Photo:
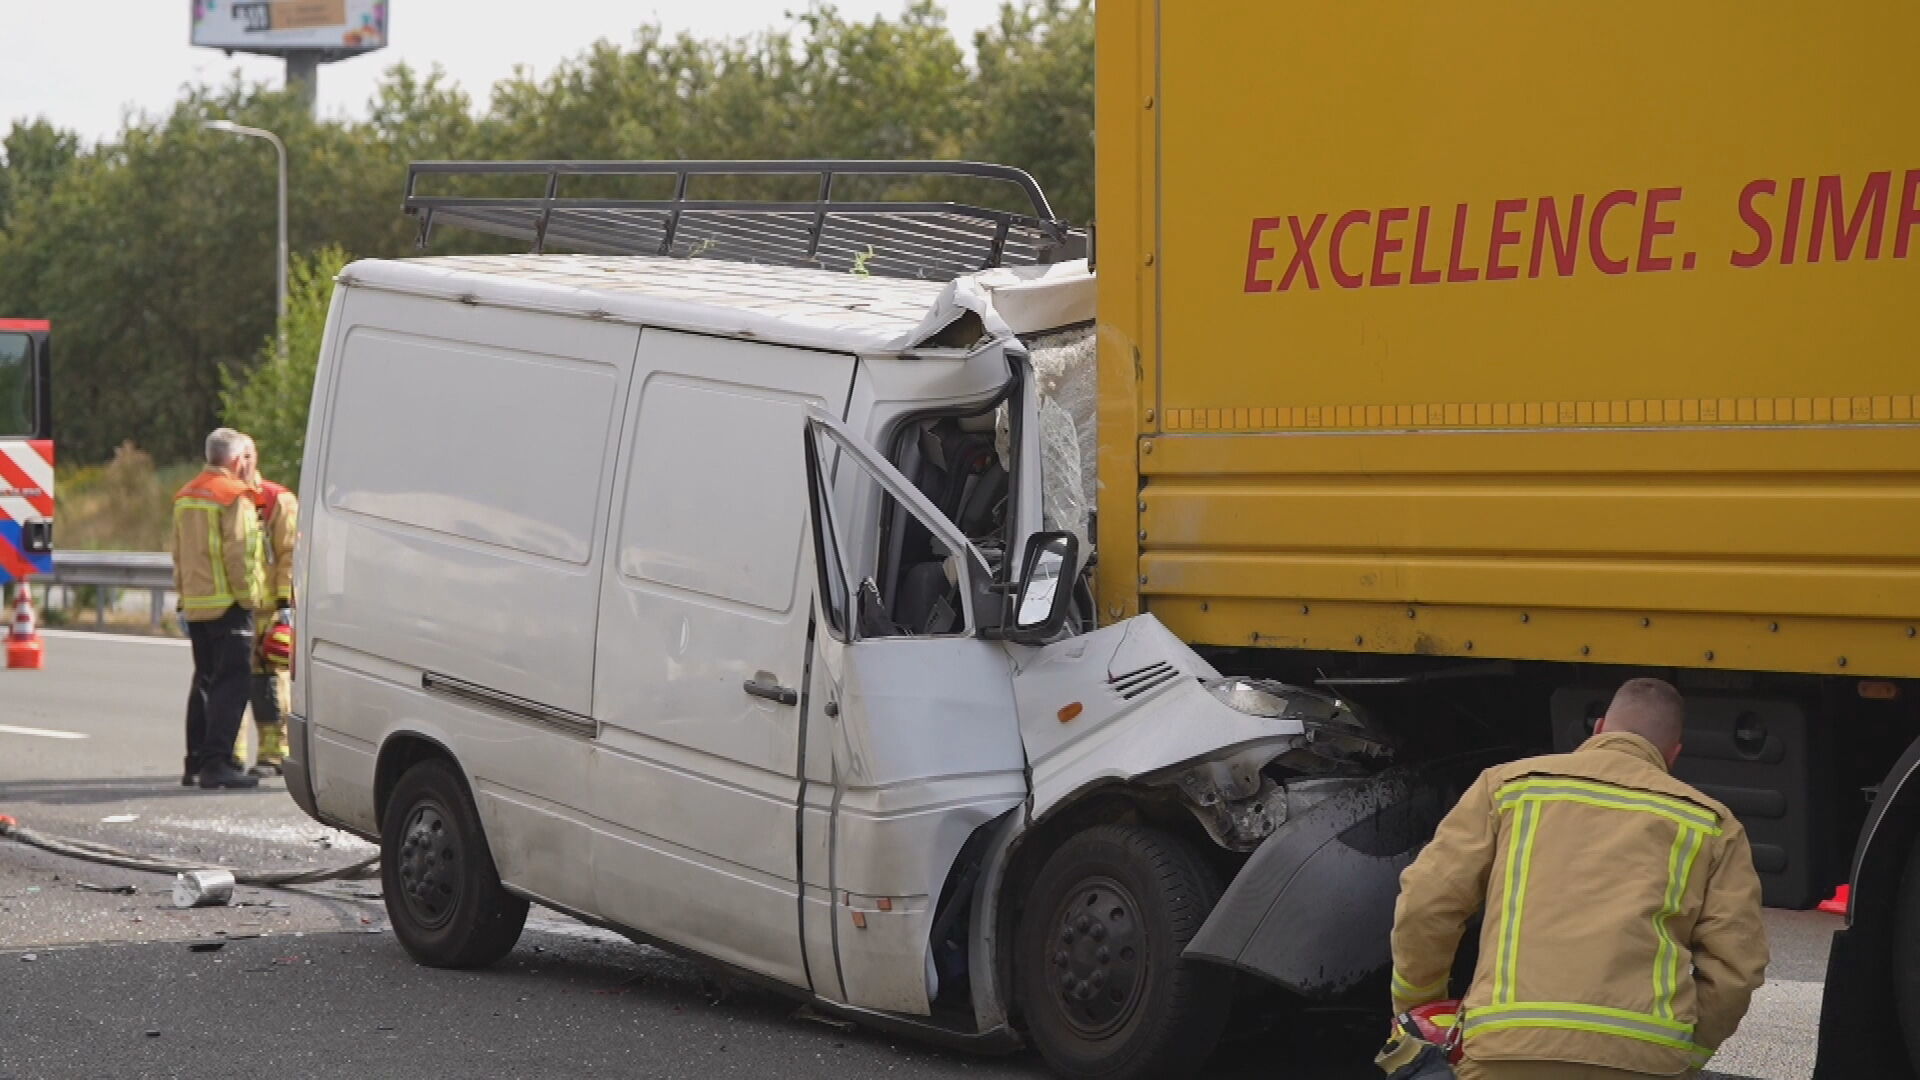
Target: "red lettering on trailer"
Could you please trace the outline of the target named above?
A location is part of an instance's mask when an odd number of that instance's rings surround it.
[[[1640,273],[1668,271],[1672,266],[1672,259],[1668,257],[1657,257],[1652,254],[1655,238],[1673,234],[1676,223],[1660,219],[1659,210],[1662,205],[1680,200],[1682,190],[1676,187],[1653,189],[1648,192],[1643,214],[1640,245],[1635,268]]]
[[[1308,288],[1316,291],[1320,286],[1312,260],[1312,244],[1326,221],[1327,215],[1323,213],[1315,216],[1309,229],[1303,235],[1298,216],[1288,216],[1288,226],[1295,243],[1295,253],[1279,283],[1279,290],[1284,292],[1289,289],[1297,271],[1304,268]]]
[[[1259,277],[1260,265],[1274,258],[1274,249],[1262,246],[1261,242],[1265,233],[1280,226],[1280,218],[1258,218],[1253,221],[1245,279],[1245,292],[1252,293],[1273,291],[1273,282]]]
[[[1772,225],[1755,206],[1755,199],[1761,195],[1773,195],[1777,193],[1777,183],[1770,179],[1757,179],[1748,183],[1742,191],[1739,202],[1739,215],[1743,223],[1755,234],[1754,248],[1746,252],[1735,252],[1731,257],[1731,265],[1741,268],[1753,268],[1763,264],[1771,252],[1773,241]]]
[[[1603,245],[1603,230],[1606,217],[1616,207],[1634,205],[1638,196],[1636,191],[1622,189],[1610,192],[1598,200],[1589,223],[1588,246],[1591,258],[1596,268],[1609,275],[1617,275],[1627,273],[1629,265],[1627,259],[1614,259],[1608,256]]]
[[[1895,237],[1894,258],[1907,258],[1912,229],[1920,226],[1920,169],[1906,171],[1901,202],[1902,208],[1895,227]]]
[[[1787,214],[1783,231],[1780,262],[1783,266],[1795,262],[1805,189],[1805,178],[1796,177],[1790,181],[1787,208]]]
[[[1446,280],[1451,283],[1460,283],[1471,282],[1479,278],[1480,272],[1478,268],[1460,266],[1460,259],[1464,245],[1469,209],[1469,204],[1462,202],[1456,207],[1452,240]]]
[[[1519,230],[1506,228],[1506,219],[1513,214],[1524,212],[1528,199],[1508,199],[1495,202],[1487,261],[1486,278],[1490,280],[1506,280],[1516,278],[1519,272],[1518,265],[1503,265],[1501,259],[1503,250],[1518,243],[1523,235]]]
[[[1844,195],[1841,175],[1820,176],[1816,189],[1808,257],[1809,262],[1821,262],[1823,241],[1830,229],[1833,241],[1833,256],[1836,261],[1845,261],[1850,258],[1864,227],[1866,231],[1865,260],[1879,259],[1892,175],[1891,170],[1869,174],[1850,216],[1844,216]],[[1866,219],[1870,213],[1871,223],[1869,228]]]
[[[1404,249],[1405,241],[1390,236],[1388,231],[1393,224],[1407,220],[1410,212],[1407,207],[1381,209],[1377,215],[1374,245],[1374,253],[1369,284],[1375,287],[1384,287],[1398,285],[1402,276],[1397,272],[1388,273],[1384,269],[1385,260],[1388,255],[1397,253]]]
[[[1350,289],[1359,288],[1365,283],[1361,275],[1346,273],[1342,257],[1342,245],[1345,233],[1353,226],[1365,224],[1372,219],[1371,211],[1353,210],[1342,215],[1335,223],[1329,241],[1329,273],[1340,287]]]
[[[1545,241],[1551,236],[1553,243],[1554,263],[1560,277],[1572,276],[1576,268],[1581,219],[1586,196],[1577,194],[1572,198],[1565,231],[1561,230],[1554,197],[1543,197],[1538,200],[1535,219],[1535,230],[1528,276],[1533,279],[1540,276]]]
[[[1408,282],[1415,285],[1439,283],[1443,277],[1438,269],[1429,270],[1424,268],[1424,264],[1431,213],[1431,207],[1423,205],[1419,208],[1416,226],[1415,244],[1412,255],[1412,264]]]
[[[1520,251],[1526,250],[1525,277],[1574,276],[1586,268],[1611,276],[1695,269],[1700,253],[1671,242],[1684,230],[1679,208],[1686,192],[1678,185],[1612,189],[1592,200],[1587,193],[1494,199],[1477,214],[1473,202],[1455,203],[1444,266],[1429,263],[1436,246],[1433,205],[1349,209],[1251,218],[1243,283],[1246,293],[1288,292],[1302,278],[1308,291],[1321,288],[1320,266],[1341,289],[1515,280],[1521,276]],[[1748,237],[1729,252],[1729,265],[1738,268],[1880,259],[1890,246],[1892,258],[1907,259],[1920,226],[1920,169],[1870,171],[1851,183],[1844,174],[1755,179],[1742,186],[1730,209]],[[1278,282],[1265,276],[1267,265],[1279,257],[1268,237],[1285,222],[1294,246]],[[1608,222],[1629,207],[1638,209],[1633,226],[1616,225],[1609,247]],[[1485,262],[1476,266],[1468,254],[1485,242]],[[1411,239],[1400,227],[1411,221]]]

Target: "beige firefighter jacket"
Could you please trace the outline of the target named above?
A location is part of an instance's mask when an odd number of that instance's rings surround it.
[[[174,500],[172,543],[175,587],[182,610],[189,621],[205,621],[219,617],[235,604],[252,611],[268,604],[263,536],[249,489],[226,468],[208,467],[180,490]]]
[[[1655,1075],[1673,1075],[1700,1068],[1737,1026],[1770,959],[1761,916],[1761,890],[1743,827],[1725,807],[1671,776],[1660,753],[1647,740],[1629,733],[1602,733],[1571,753],[1517,761],[1486,770],[1443,821],[1434,839],[1402,876],[1392,938],[1394,1002],[1397,1010],[1448,997],[1448,977],[1465,925],[1484,908],[1478,966],[1463,1000],[1462,1022],[1469,1059],[1578,1062]]]
[[[253,496],[261,517],[267,557],[268,591],[261,612],[269,614],[279,607],[292,605],[293,599],[294,552],[298,534],[298,502],[293,492],[277,484],[263,485]]]

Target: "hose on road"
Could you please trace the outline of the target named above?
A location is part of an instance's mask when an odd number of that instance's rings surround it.
[[[11,817],[0,815],[0,839],[11,839],[61,855],[131,870],[170,874],[206,870],[223,870],[232,874],[236,884],[260,887],[277,887],[318,883],[331,880],[361,880],[379,875],[377,855],[344,867],[301,871],[244,871],[207,863],[138,854],[97,842],[50,836],[22,826]]]

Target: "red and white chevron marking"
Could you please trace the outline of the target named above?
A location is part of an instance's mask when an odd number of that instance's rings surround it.
[[[0,582],[19,580],[31,573],[45,573],[51,571],[51,560],[45,556],[29,556],[22,548],[20,525],[29,521],[52,518],[54,514],[54,446],[49,440],[0,439]]]
[[[47,440],[0,440],[0,513],[16,522],[52,517],[54,513],[54,478],[53,443]]]

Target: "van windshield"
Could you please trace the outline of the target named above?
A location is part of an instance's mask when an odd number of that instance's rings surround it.
[[[0,436],[27,436],[35,433],[35,406],[36,396],[33,340],[28,334],[0,332]]]

